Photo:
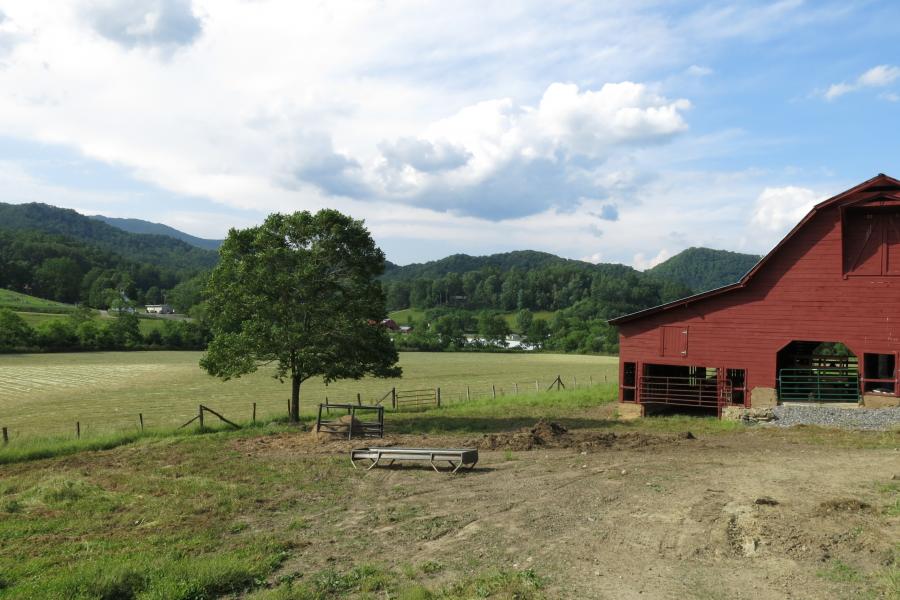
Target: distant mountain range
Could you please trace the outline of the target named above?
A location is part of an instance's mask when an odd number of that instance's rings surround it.
[[[130,233],[162,235],[178,239],[196,247],[211,250],[217,250],[221,244],[223,240],[209,239],[200,238],[183,232],[164,224],[131,218],[119,218],[100,215],[93,215],[89,217],[98,220]]]
[[[387,282],[411,281],[418,279],[437,279],[451,273],[463,274],[491,267],[505,273],[514,268],[524,271],[556,266],[580,268],[587,272],[602,272],[621,276],[638,271],[625,265],[610,263],[595,264],[577,260],[563,258],[544,252],[525,250],[482,256],[457,254],[438,260],[401,266],[389,262],[382,279]],[[737,281],[760,260],[760,256],[713,249],[691,247],[643,273],[658,279],[680,283],[695,292],[700,292],[730,284]]]
[[[430,307],[462,302],[476,308],[508,308],[520,305],[565,308],[587,298],[610,298],[622,294],[618,303],[608,302],[609,314],[693,292],[700,292],[735,282],[759,260],[759,256],[702,248],[691,248],[642,273],[624,264],[594,264],[529,249],[483,256],[457,254],[438,260],[401,266],[388,262],[382,280],[393,307]],[[200,238],[162,224],[141,220],[82,215],[75,211],[38,203],[14,205],[0,203],[0,287],[66,302],[87,301],[99,306],[98,294],[89,292],[89,288],[107,289],[131,286],[138,298],[156,298],[154,288],[167,291],[215,266],[221,241]],[[108,273],[102,284],[93,284],[99,270]]]

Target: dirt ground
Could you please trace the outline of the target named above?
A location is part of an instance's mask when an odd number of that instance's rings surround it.
[[[481,460],[473,472],[450,475],[411,465],[374,468],[358,478],[353,501],[324,518],[316,539],[282,567],[282,574],[312,565],[341,567],[366,561],[400,565],[433,561],[444,565],[449,577],[484,564],[507,569],[533,569],[548,581],[544,593],[552,598],[745,598],[749,599],[890,597],[897,590],[900,519],[896,512],[897,484],[900,477],[900,442],[886,449],[857,448],[812,441],[791,431],[760,430],[737,434],[699,435],[596,431],[568,432],[543,423],[536,430],[481,436],[391,436],[376,445],[473,445],[481,448]],[[359,441],[317,440],[313,433],[278,435],[234,441],[234,448],[248,456],[283,457],[287,461],[314,454],[342,455]]]

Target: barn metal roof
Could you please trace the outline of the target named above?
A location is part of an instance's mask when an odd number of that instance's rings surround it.
[[[723,294],[745,287],[759,270],[804,226],[821,210],[840,203],[855,194],[866,191],[875,192],[900,192],[900,180],[880,173],[874,177],[860,184],[826,200],[814,206],[806,216],[767,254],[741,278],[738,282],[646,309],[614,318],[609,320],[609,324],[615,325],[636,320]],[[855,199],[845,204],[852,204],[865,199]]]

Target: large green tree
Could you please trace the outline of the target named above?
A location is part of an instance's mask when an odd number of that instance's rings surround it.
[[[271,214],[261,226],[242,230],[232,229],[220,249],[220,261],[210,275],[207,291],[209,323],[214,336],[200,365],[212,375],[227,379],[253,372],[261,365],[273,364],[276,378],[291,381],[291,419],[299,420],[301,383],[313,376],[322,376],[326,382],[363,376],[392,377],[400,376],[397,351],[379,321],[386,317],[385,298],[376,278],[383,272],[385,259],[361,221],[356,220],[328,208],[315,213]]]

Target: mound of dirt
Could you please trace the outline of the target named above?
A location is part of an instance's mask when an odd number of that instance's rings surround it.
[[[674,443],[680,440],[697,439],[689,432],[673,435],[651,435],[635,432],[620,433],[589,431],[569,432],[567,428],[558,423],[540,420],[532,428],[525,428],[517,432],[488,434],[477,440],[473,440],[471,444],[482,450],[509,450],[524,451],[539,448],[572,448],[584,451],[598,449],[607,449],[615,447],[626,448],[639,448]]]
[[[531,430],[531,434],[540,439],[546,442],[554,439],[568,432],[567,428],[560,424],[555,422],[549,422],[542,419],[537,422]]]
[[[838,512],[859,512],[866,511],[871,508],[870,505],[857,499],[849,498],[833,499],[822,502],[819,506],[818,510],[819,514],[828,514]]]

